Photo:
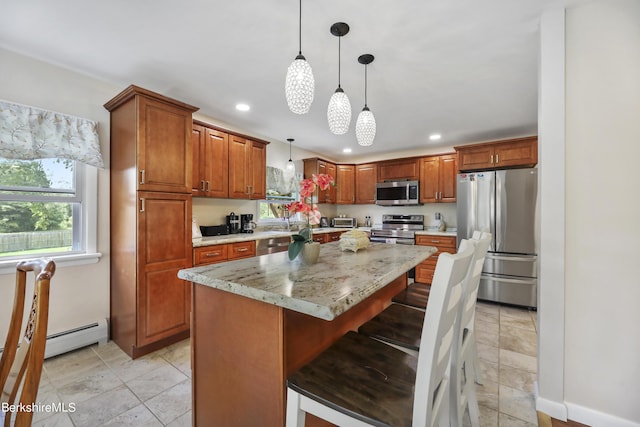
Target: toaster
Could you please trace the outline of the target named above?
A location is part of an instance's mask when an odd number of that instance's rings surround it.
[[[357,222],[356,218],[342,217],[337,217],[332,219],[332,226],[336,228],[353,228],[357,227]]]

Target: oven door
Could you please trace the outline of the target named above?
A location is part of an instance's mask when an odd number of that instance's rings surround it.
[[[376,236],[372,236],[370,239],[371,242],[377,242],[391,244],[416,245],[415,244],[415,239],[406,238],[390,237]]]

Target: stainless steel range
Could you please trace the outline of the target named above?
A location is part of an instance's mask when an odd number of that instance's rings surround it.
[[[424,215],[383,215],[382,220],[382,229],[372,229],[370,241],[379,242],[411,245],[415,245],[415,231],[424,229]]]

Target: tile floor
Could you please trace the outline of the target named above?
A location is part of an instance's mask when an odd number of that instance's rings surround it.
[[[191,426],[191,381],[189,340],[174,345],[133,361],[112,342],[101,346],[92,346],[50,359],[45,362],[38,399],[38,403],[75,403],[75,412],[59,412],[53,415],[43,412],[35,413],[33,426]],[[484,385],[477,388],[481,414],[481,427],[526,427],[537,426],[533,389],[536,378],[536,312],[485,303],[477,303],[476,332]]]

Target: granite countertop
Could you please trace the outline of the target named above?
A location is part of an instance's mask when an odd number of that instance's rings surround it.
[[[332,320],[368,297],[436,252],[436,248],[429,246],[414,246],[373,243],[366,249],[355,252],[341,252],[338,241],[321,245],[320,259],[317,264],[309,266],[302,264],[300,259],[289,261],[287,252],[278,253],[217,264],[180,270],[178,274],[179,278],[275,305],[326,320]]]
[[[193,247],[201,247],[219,244],[233,243],[246,241],[266,239],[275,237],[290,236],[297,233],[297,231],[275,230],[269,231],[257,231],[253,233],[241,233],[216,236],[207,236],[200,238],[196,238],[192,239]],[[352,230],[351,228],[313,228],[313,234],[320,234],[332,232],[344,232]],[[369,231],[371,229],[361,227],[357,230]]]

